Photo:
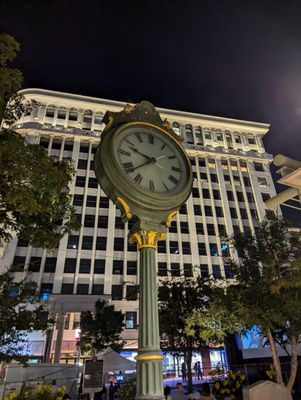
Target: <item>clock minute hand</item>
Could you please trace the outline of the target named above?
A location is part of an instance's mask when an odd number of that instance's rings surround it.
[[[154,159],[150,158],[148,159],[150,160],[148,160],[143,163],[138,165],[131,168],[126,169],[126,171],[127,173],[132,172],[139,168],[143,166],[154,162]]]

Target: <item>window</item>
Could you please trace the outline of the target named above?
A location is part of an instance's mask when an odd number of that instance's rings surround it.
[[[211,140],[211,133],[207,131],[205,131],[204,134],[206,140]]]
[[[104,285],[102,284],[93,284],[92,289],[92,294],[95,295],[103,295],[104,293]]]
[[[34,272],[38,272],[40,271],[41,261],[41,257],[31,257],[29,265],[29,271]]]
[[[159,241],[158,244],[158,253],[166,253],[166,242],[164,241]]]
[[[265,202],[271,198],[270,194],[268,193],[261,193],[262,198],[263,202]]]
[[[101,196],[100,199],[100,207],[103,208],[109,208],[109,198],[107,197]]]
[[[223,258],[224,257],[229,257],[230,253],[229,252],[229,247],[228,243],[221,243],[221,249]]]
[[[84,169],[84,171],[87,167],[87,163],[88,161],[83,159],[79,159],[78,162],[78,169]]]
[[[83,204],[83,200],[84,196],[82,195],[75,194],[73,198],[73,205],[76,206],[82,206]]]
[[[220,191],[218,190],[213,190],[213,196],[215,200],[220,200],[221,198]]]
[[[203,235],[204,233],[203,224],[201,223],[197,223],[195,224],[196,228],[196,231],[198,235]]]
[[[215,206],[217,207],[215,207],[216,215],[217,217],[222,218],[224,217],[223,211],[222,207]]]
[[[208,164],[209,168],[216,168],[215,160],[212,158],[208,158]]]
[[[124,239],[122,238],[116,238],[115,236],[114,241],[114,251],[124,251]]]
[[[186,139],[187,143],[192,144],[194,143],[192,129],[192,125],[188,124],[189,125],[185,125],[185,129]]]
[[[249,178],[249,177],[244,176],[243,179],[244,183],[246,187],[250,187],[251,186],[251,182]]]
[[[211,257],[212,256],[216,256],[220,255],[218,253],[217,244],[213,243],[211,243],[209,244],[210,250]]]
[[[129,301],[136,301],[138,297],[138,286],[136,285],[127,285],[126,288],[126,299]]]
[[[184,276],[187,277],[193,277],[193,274],[192,265],[187,263],[184,263]]]
[[[212,216],[213,215],[212,212],[211,206],[206,206],[205,204],[205,215],[208,216]]]
[[[63,143],[59,140],[55,140],[57,139],[53,140],[52,145],[52,149],[55,150],[60,150],[61,148],[61,143]]]
[[[177,254],[179,253],[178,242],[176,241],[171,241],[169,242],[170,248],[170,253]]]
[[[89,177],[88,183],[88,187],[90,188],[94,188],[97,189],[98,185],[96,178],[92,177]]]
[[[196,165],[195,158],[196,157],[191,157],[189,158],[192,166],[195,166]]]
[[[237,218],[238,218],[236,209],[231,207],[230,208],[230,213],[231,217],[236,219]]]
[[[97,202],[97,198],[96,196],[92,196],[88,195],[86,201],[86,206],[89,207],[96,207]]]
[[[94,274],[104,274],[105,272],[105,260],[103,259],[96,259],[94,265]]]
[[[210,199],[210,194],[209,189],[202,189],[203,198],[208,199]]]
[[[246,209],[244,209],[240,208],[240,214],[242,219],[248,219],[248,217]]]
[[[98,217],[98,228],[107,229],[108,225],[108,216],[106,216],[102,215]]]
[[[167,263],[165,262],[158,262],[158,275],[161,276],[167,276]]]
[[[191,250],[190,243],[188,242],[182,242],[182,250],[183,254],[191,254]]]
[[[207,229],[208,235],[213,236],[215,236],[215,229],[214,224],[207,224]]]
[[[55,257],[46,257],[45,263],[44,272],[53,273],[55,272],[56,268],[57,258]]]
[[[227,279],[233,279],[233,273],[230,266],[227,264],[224,265],[225,277]]]
[[[206,167],[206,163],[205,158],[198,158],[198,163],[200,167]]]
[[[221,278],[221,272],[220,265],[212,265],[212,268],[213,276],[216,280],[217,279]]]
[[[17,246],[20,247],[28,247],[29,245],[29,244],[28,240],[27,240],[20,238],[18,240]]]
[[[200,177],[202,181],[206,181],[207,182],[208,181],[207,174],[202,172],[200,173]]]
[[[91,125],[92,117],[92,111],[88,110],[89,111],[85,111],[83,118],[83,122],[86,123],[90,123]]]
[[[195,205],[193,206],[194,208],[194,214],[196,215],[200,215],[198,216],[202,215],[201,212],[201,206],[199,205]]]
[[[43,301],[48,301],[50,298],[51,293],[52,295],[53,288],[53,284],[51,283],[43,283],[41,284],[40,293],[40,300]]]
[[[84,224],[85,227],[94,227],[95,220],[95,216],[93,215],[87,215],[89,214],[85,215]]]
[[[219,235],[222,236],[226,236],[227,234],[226,230],[226,226],[224,225],[220,225],[219,223],[218,227]]]
[[[55,109],[51,107],[47,107],[46,112],[46,117],[49,118],[53,118],[55,113]]]
[[[175,133],[180,136],[180,127],[179,123],[175,122],[172,124],[172,128]]]
[[[266,209],[265,211],[266,215],[266,218],[269,220],[274,220],[276,217],[274,210],[270,210]]]
[[[90,165],[89,169],[93,171],[94,171],[94,167],[95,169],[94,164],[94,160],[92,160],[90,161]]]
[[[241,137],[237,135],[234,136],[235,142],[236,143],[241,143]]]
[[[177,233],[177,223],[174,219],[171,223],[171,226],[169,228],[169,232],[172,233]]]
[[[203,144],[203,140],[202,131],[200,127],[196,127],[195,129],[196,143],[199,144]]]
[[[61,289],[61,293],[64,294],[73,294],[73,287],[74,287],[73,283],[63,283]]]
[[[184,234],[189,234],[189,227],[188,222],[181,221],[180,223],[181,233]]]
[[[137,329],[137,312],[126,312],[125,315],[125,329]]]
[[[224,174],[224,178],[225,182],[231,182],[231,179],[229,175],[228,174]]]
[[[252,216],[255,220],[256,220],[260,219],[258,218],[258,214],[256,210],[254,209],[250,209],[250,212]]]
[[[116,275],[123,275],[123,260],[113,260],[113,274]]]
[[[89,144],[87,143],[82,143],[80,146],[80,152],[83,153],[89,153]]]
[[[239,186],[241,184],[240,179],[241,178],[237,175],[233,175],[234,184]]]
[[[171,263],[170,267],[171,271],[171,276],[180,276],[180,264],[178,263]]]
[[[254,137],[248,137],[248,143],[252,145],[255,145],[256,144],[255,139]]]
[[[96,240],[96,250],[106,250],[106,244],[107,238],[105,237],[98,236]]]
[[[136,245],[135,243],[131,244],[128,242],[127,243],[127,251],[130,252],[136,252],[137,248],[136,249]],[[158,243],[158,247],[159,249],[159,245]]]
[[[61,109],[58,110],[57,118],[60,119],[65,119],[66,117],[66,111]]]
[[[250,203],[254,203],[254,197],[252,193],[251,192],[247,192],[247,196],[248,200]]]
[[[68,239],[67,248],[70,249],[77,249],[78,247],[79,240],[79,236],[77,235],[69,235]]]
[[[209,273],[208,266],[207,264],[202,264],[200,265],[201,275],[203,277],[209,277]]]
[[[88,294],[89,290],[89,284],[78,284],[77,287],[77,294]]]
[[[47,149],[48,149],[49,143],[49,139],[47,138],[43,138],[43,136],[40,140],[40,141],[39,145],[44,148]]]
[[[115,220],[115,229],[122,229],[120,230],[124,229],[124,224],[121,219],[121,217],[116,217]]]
[[[180,209],[179,212],[181,214],[187,214],[187,209],[186,204],[183,204]]]
[[[92,250],[93,242],[93,236],[83,236],[82,241],[82,246],[81,248],[85,250]]]
[[[259,186],[267,186],[267,180],[263,177],[258,177],[257,180],[258,178],[258,182]]]
[[[122,300],[122,285],[112,285],[112,300]]]
[[[82,176],[78,176],[77,175],[76,180],[75,186],[80,187],[85,187],[86,177]]]
[[[223,137],[221,133],[216,133],[216,140],[219,141],[223,141]]]
[[[254,162],[254,167],[255,171],[264,172],[264,168],[262,163]]]
[[[89,259],[80,259],[80,262],[79,273],[89,274],[90,272],[91,264],[91,260]]]
[[[240,167],[242,172],[247,172],[247,163],[243,161],[240,161]]]
[[[201,256],[205,256],[207,255],[206,246],[205,248],[205,243],[198,243],[198,247],[199,255]]]
[[[199,198],[199,192],[198,188],[192,188],[192,197],[197,198]]]
[[[227,143],[232,143],[232,138],[230,134],[225,134],[225,136]]]
[[[127,275],[137,275],[137,262],[135,261],[127,261]]]
[[[78,117],[78,113],[76,111],[70,110],[69,113],[69,121],[77,121]]]
[[[237,196],[238,202],[244,202],[244,197],[242,192],[238,191],[236,192]]]
[[[65,260],[64,269],[64,273],[75,273],[76,267],[76,258],[66,258]]]

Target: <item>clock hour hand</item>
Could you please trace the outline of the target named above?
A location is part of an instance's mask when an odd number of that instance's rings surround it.
[[[129,146],[131,150],[141,155],[149,160],[152,160],[153,162],[153,158],[148,156],[148,155],[145,154],[141,152],[137,149],[135,147]]]
[[[150,159],[141,164],[138,165],[131,168],[126,169],[126,171],[127,173],[132,172],[141,167],[145,165],[150,164],[155,162],[155,159],[151,158]]]

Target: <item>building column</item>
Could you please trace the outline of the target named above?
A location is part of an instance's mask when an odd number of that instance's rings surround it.
[[[65,321],[65,313],[59,312],[57,318],[57,333],[55,350],[54,359],[54,363],[60,363],[61,350],[63,338],[64,329]]]

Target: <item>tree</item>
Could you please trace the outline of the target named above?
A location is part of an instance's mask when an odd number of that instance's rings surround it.
[[[183,355],[187,367],[188,385],[190,392],[192,389],[192,376],[191,365],[193,352],[206,348],[210,345],[219,345],[222,341],[224,334],[223,327],[215,325],[215,329],[211,324],[212,319],[209,319],[213,311],[212,304],[214,293],[220,290],[217,283],[213,279],[207,278],[198,277],[194,279],[177,277],[161,282],[164,295],[160,296],[159,309],[159,313],[161,340],[161,348],[165,351],[176,351],[179,355]],[[205,321],[206,314],[208,319]]]
[[[266,337],[270,346],[277,383],[284,385],[291,391],[295,381],[298,366],[297,351],[301,330],[301,243],[300,238],[291,235],[288,224],[283,220],[277,217],[272,220],[261,224],[255,237],[249,234],[239,234],[230,239],[232,246],[236,248],[239,256],[239,264],[233,259],[228,260],[235,274],[236,283],[228,286],[227,291],[228,300],[231,304],[229,312],[234,310],[241,320],[241,324],[247,328],[258,326],[262,335]],[[290,375],[287,383],[284,382],[277,344],[285,349],[290,359]]]
[[[106,305],[105,301],[99,299],[95,304],[95,310],[93,313],[90,311],[81,312],[80,323],[80,346],[83,351],[90,351],[93,353],[97,353],[103,351],[109,346],[116,350],[120,350],[122,346],[122,340],[120,335],[124,325],[124,316],[121,311],[115,311],[114,305]]]
[[[60,162],[48,156],[45,149],[37,145],[26,143],[23,137],[9,128],[17,120],[28,105],[24,104],[24,99],[16,92],[21,88],[22,80],[22,75],[20,71],[6,65],[15,58],[20,47],[13,37],[7,34],[0,34],[0,117],[2,121],[2,127],[0,131],[0,241],[10,241],[14,234],[23,239],[29,241],[32,246],[50,249],[57,247],[61,238],[67,233],[79,228],[71,202],[71,197],[69,193],[69,186],[74,176],[74,167],[70,163],[62,161]]]
[[[36,284],[33,282],[27,282],[23,281],[15,282],[13,277],[8,271],[0,275],[0,362],[9,362],[12,360],[25,361],[29,358],[26,354],[26,348],[27,340],[26,333],[36,329],[46,330],[48,323],[47,314],[44,309],[44,305],[40,303],[36,289]]]

